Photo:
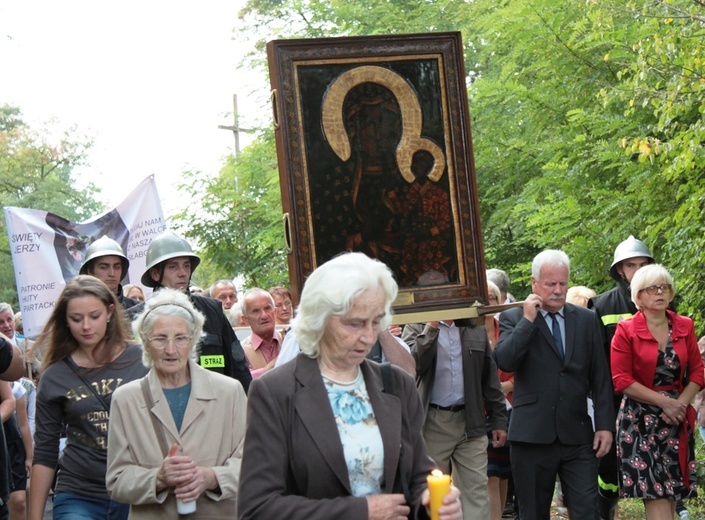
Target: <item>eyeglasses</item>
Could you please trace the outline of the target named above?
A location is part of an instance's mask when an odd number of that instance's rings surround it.
[[[276,308],[284,308],[282,307],[291,308],[292,306],[292,302],[289,300],[282,302],[275,305]]]
[[[660,291],[663,293],[670,293],[672,290],[672,284],[663,284],[659,285],[654,285],[646,287],[640,290],[645,291],[650,295],[655,295]]]
[[[498,298],[496,296],[492,295],[491,294],[488,298],[489,302],[490,301],[498,302]]]
[[[150,338],[147,338],[151,345],[153,347],[160,350],[166,349],[167,346],[171,343],[178,348],[184,348],[190,346],[192,336],[186,335],[178,335],[173,338],[170,338],[166,336],[158,336]]]

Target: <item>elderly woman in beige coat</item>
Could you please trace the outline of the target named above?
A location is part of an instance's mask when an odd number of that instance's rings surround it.
[[[186,295],[178,291],[163,289],[147,302],[144,311],[133,324],[134,333],[141,338],[144,346],[144,362],[151,370],[144,379],[122,386],[115,393],[112,400],[108,448],[107,488],[113,500],[130,504],[130,519],[178,519],[177,507],[197,506],[190,519],[235,518],[237,497],[246,417],[246,396],[239,381],[203,369],[193,361],[194,349],[202,334],[204,316],[195,309]]]

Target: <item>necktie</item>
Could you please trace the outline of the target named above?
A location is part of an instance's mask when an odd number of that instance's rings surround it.
[[[564,351],[562,338],[559,324],[558,322],[557,313],[547,313],[551,316],[552,322],[552,332],[556,346],[560,355],[563,360],[564,358]]]

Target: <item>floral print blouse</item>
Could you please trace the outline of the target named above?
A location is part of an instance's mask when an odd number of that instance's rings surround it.
[[[351,384],[340,384],[324,378],[324,382],[326,387],[343,448],[353,495],[357,498],[380,493],[384,466],[384,455],[382,439],[361,371],[356,379]]]

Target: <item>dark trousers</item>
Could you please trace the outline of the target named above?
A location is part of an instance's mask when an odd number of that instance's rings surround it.
[[[6,447],[5,432],[4,426],[0,426],[0,520],[7,520],[9,513],[6,502],[9,498],[11,487],[11,479],[9,459],[9,455]]]
[[[613,442],[608,453],[599,460],[598,473],[599,477],[598,482],[600,496],[606,499],[617,500],[619,496],[619,474],[621,461],[618,459],[616,451],[616,442]],[[622,394],[615,394],[614,399],[614,406],[616,411],[620,409]],[[618,416],[615,415],[615,422]]]
[[[520,520],[548,520],[550,516],[550,508],[555,485],[556,475],[560,477],[562,488],[571,518],[583,520],[597,519],[597,477],[598,461],[591,445],[566,445],[556,441],[550,444],[523,443],[511,441],[511,461],[516,493],[519,503]]]

